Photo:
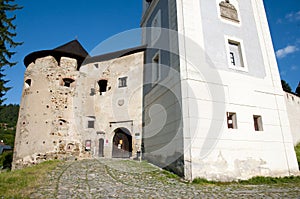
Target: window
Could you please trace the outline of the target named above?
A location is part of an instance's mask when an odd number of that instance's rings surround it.
[[[71,87],[72,83],[73,83],[76,81],[70,78],[64,78],[63,81],[63,86],[67,87]]]
[[[102,80],[98,81],[98,82],[100,94],[101,95],[103,95],[107,90],[107,82],[109,81],[105,80]]]
[[[152,83],[154,83],[158,81],[159,81],[160,73],[160,57],[158,52],[154,57],[152,61],[153,65],[152,66]]]
[[[242,53],[241,44],[238,42],[230,40],[228,40],[229,54],[229,63],[231,67],[238,68],[244,68],[244,63]]]
[[[151,26],[152,30],[151,28],[151,42],[154,43],[158,40],[161,34],[161,25],[162,27],[161,20],[161,10],[159,10],[153,20]]]
[[[95,119],[97,119],[93,116],[88,116],[88,128],[95,128]]]
[[[93,121],[88,121],[88,128],[94,128],[94,126],[95,122]]]
[[[119,88],[126,87],[127,87],[127,77],[121,77],[123,78],[119,78],[119,87],[118,85]]]
[[[236,113],[231,112],[227,112],[227,123],[228,129],[237,129],[237,118]]]
[[[254,115],[253,117],[254,123],[254,127],[255,131],[263,131],[262,117],[258,115]]]
[[[25,88],[27,88],[31,87],[31,83],[32,83],[31,79],[27,79],[25,82]]]

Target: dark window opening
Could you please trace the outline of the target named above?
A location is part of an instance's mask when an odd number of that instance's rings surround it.
[[[98,82],[100,94],[101,95],[107,91],[107,85],[108,81],[106,80],[102,80],[98,81]]]
[[[76,81],[70,78],[64,78],[63,81],[63,86],[67,87],[71,87],[71,84]]]
[[[255,131],[263,131],[262,117],[257,115],[254,115],[253,117],[254,123],[254,127]]]
[[[227,112],[227,123],[228,129],[237,129],[237,120],[236,113]]]
[[[119,78],[119,88],[126,87],[127,87],[127,77],[121,77],[123,78]]]
[[[88,121],[88,128],[94,128],[95,124],[95,122],[93,121]]]
[[[59,119],[59,124],[62,125],[66,124],[67,122],[67,121],[63,119]]]
[[[27,88],[31,87],[31,83],[32,83],[31,79],[27,79],[25,82],[25,88]]]

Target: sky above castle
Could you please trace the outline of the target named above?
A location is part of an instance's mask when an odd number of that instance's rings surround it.
[[[23,84],[23,80],[25,69],[23,62],[24,57],[31,52],[40,50],[51,49],[75,39],[80,41],[87,51],[92,52],[100,43],[103,48],[96,53],[103,53],[128,47],[132,47],[140,44],[141,39],[138,31],[132,31],[135,33],[128,39],[121,38],[123,42],[111,42],[123,32],[134,29],[139,28],[142,11],[141,1],[132,0],[126,1],[117,0],[115,1],[107,1],[91,0],[87,1],[71,0],[32,0],[28,1],[16,1],[25,8],[16,12],[17,16],[15,23],[17,26],[17,35],[16,40],[25,42],[16,49],[17,53],[14,57],[14,60],[19,62],[16,66],[6,69],[7,78],[11,81],[6,85],[13,87],[6,95],[7,103],[19,104],[21,99]],[[294,92],[300,80],[300,0],[288,0],[284,1],[264,0],[266,10],[281,77],[291,85]]]

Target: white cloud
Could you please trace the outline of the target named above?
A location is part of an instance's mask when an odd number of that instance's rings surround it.
[[[283,58],[290,54],[291,54],[299,50],[296,46],[290,45],[288,45],[288,46],[282,49],[277,50],[276,53],[277,58]]]
[[[294,65],[292,66],[291,67],[291,71],[297,71],[298,69],[298,67]]]
[[[293,12],[289,13],[284,17],[290,21],[299,21],[300,19],[300,10],[296,12]]]

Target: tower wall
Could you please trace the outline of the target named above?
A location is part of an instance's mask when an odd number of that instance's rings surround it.
[[[298,166],[294,150],[289,121],[275,56],[263,3],[261,0],[252,0],[242,1],[232,0],[228,1],[218,0],[210,1],[202,0],[176,1],[176,9],[172,8],[168,13],[168,18],[159,18],[159,12],[163,13],[166,8],[159,7],[163,1],[153,0],[144,13],[141,26],[146,27],[159,24],[159,28],[170,28],[164,26],[164,22],[171,20],[171,13],[176,10],[177,17],[179,68],[179,90],[168,89],[180,97],[182,122],[183,154],[184,176],[188,179],[199,177],[215,180],[227,181],[239,179],[246,179],[256,176],[279,176],[292,175],[298,172]],[[154,86],[144,93],[144,109],[156,103],[149,100],[152,99],[158,101],[164,97]],[[143,41],[155,49],[155,41],[152,36],[158,33],[149,30],[144,30]],[[157,71],[150,67],[145,70],[144,76],[150,76]],[[159,134],[153,134],[153,139],[165,139]],[[146,54],[146,60],[152,59],[150,49]],[[166,113],[161,110],[155,117],[160,117]],[[169,57],[161,57],[160,63],[164,63]],[[176,121],[176,114],[170,114],[172,119]],[[145,129],[144,134],[151,134],[150,130]],[[168,64],[169,68],[173,68],[175,64]],[[150,147],[156,143],[150,142]],[[168,107],[164,110],[168,113]],[[162,33],[160,37],[165,38]],[[152,64],[156,62],[153,58]],[[164,160],[166,164],[171,164]]]
[[[52,159],[61,159],[71,155],[79,156],[82,146],[79,140],[80,137],[74,128],[72,128],[73,108],[73,97],[76,96],[76,81],[79,74],[77,70],[77,60],[63,57],[58,62],[53,56],[47,57],[39,58],[29,65],[25,73],[24,85],[17,128],[15,143],[13,167],[16,168],[38,163],[45,160]],[[66,82],[67,78],[75,81],[71,83]]]

